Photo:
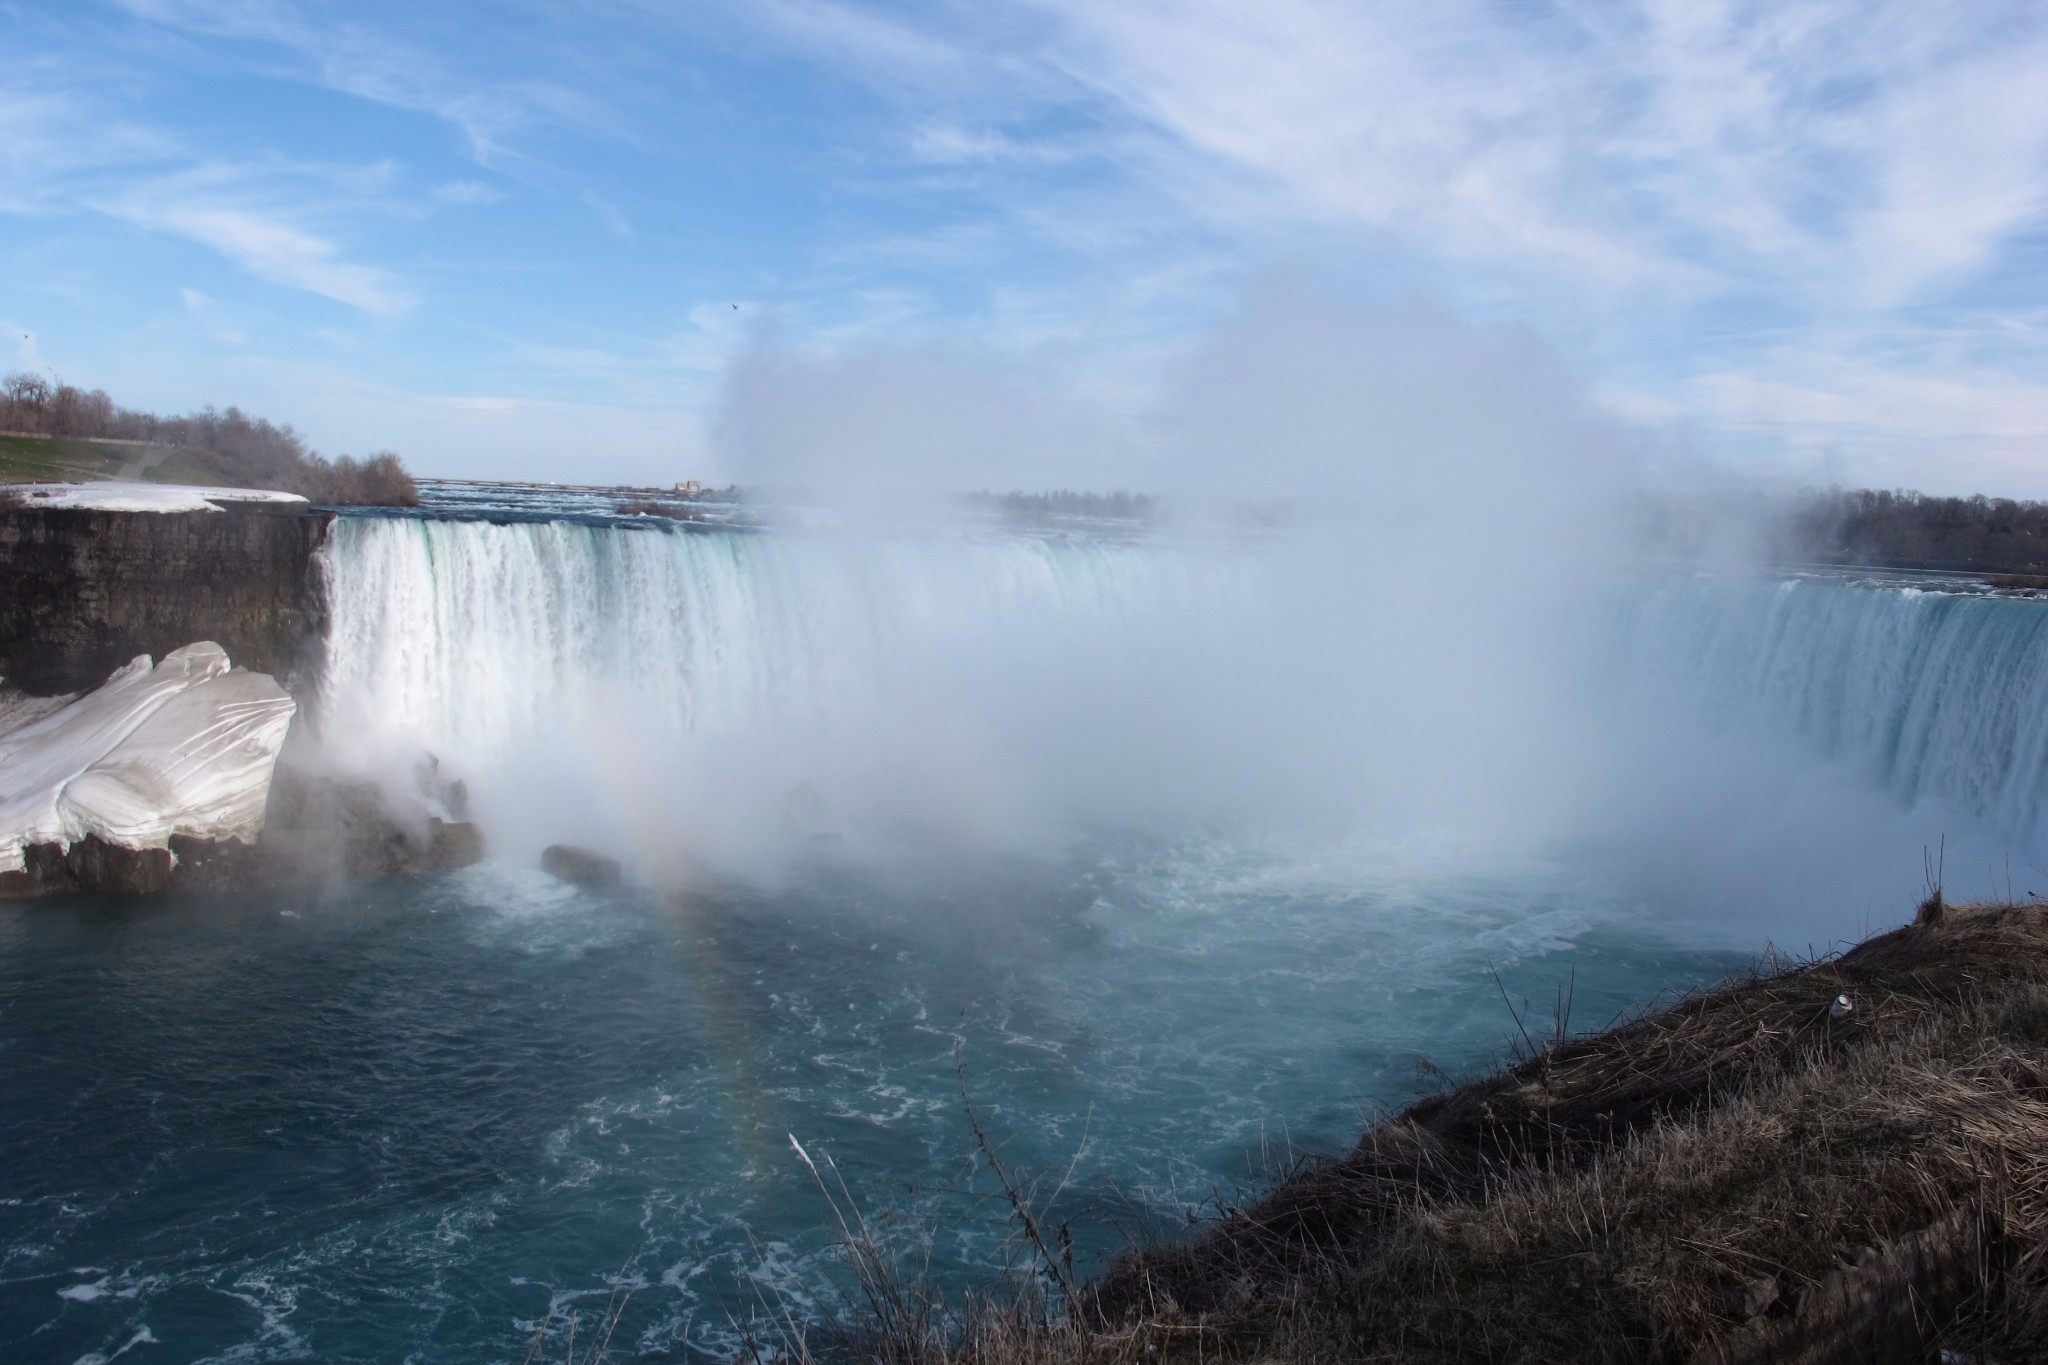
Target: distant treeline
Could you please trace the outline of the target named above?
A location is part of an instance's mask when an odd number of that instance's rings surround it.
[[[1821,562],[1874,566],[2024,575],[2048,575],[2048,503],[1984,497],[1934,497],[1908,491],[1832,490],[1800,494],[1788,525],[1794,551]]]
[[[292,427],[250,417],[233,406],[219,412],[210,406],[187,416],[165,417],[116,405],[106,392],[52,383],[38,374],[18,372],[0,379],[0,431],[73,438],[108,438],[177,447],[189,465],[226,485],[292,491],[321,504],[411,506],[419,502],[416,486],[397,455],[385,450],[360,459],[344,455],[331,459],[318,455]]]
[[[1047,523],[1065,517],[1109,518],[1132,521],[1150,520],[1157,508],[1154,496],[1118,490],[1108,493],[1090,493],[1067,490],[1033,493],[1014,490],[1006,493],[980,492],[967,495],[966,501],[971,505],[999,513],[1010,521],[1027,524]]]

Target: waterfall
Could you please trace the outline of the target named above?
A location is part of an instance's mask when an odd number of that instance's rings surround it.
[[[1037,755],[1062,746],[1059,700],[1089,660],[1127,653],[1167,603],[1229,614],[1235,571],[1229,560],[1109,543],[1065,543],[1016,536],[900,538],[625,529],[566,520],[504,524],[439,519],[341,518],[324,554],[332,602],[328,660],[319,709],[325,745],[359,766],[393,765],[424,748],[472,774],[491,774],[574,823],[572,794],[619,818],[623,789],[688,810],[695,827],[789,823],[791,794],[846,798],[875,819],[1030,819],[1024,798]]]
[[[2048,602],[1812,576],[1773,580],[1725,574],[1666,583],[1630,596],[1619,650],[1626,661],[1654,661],[1667,691],[1678,690],[1720,731],[1765,729],[1796,737],[1821,757],[1851,765],[1908,803],[1935,799],[1979,818],[2028,849],[2048,843]]]
[[[470,778],[494,837],[730,852],[781,840],[894,838],[911,831],[1019,845],[1106,824],[1251,821],[1291,830],[1319,820],[1406,837],[1461,823],[1480,842],[1596,839],[1655,807],[1664,823],[1644,843],[1693,840],[1701,857],[1741,860],[1742,848],[1695,835],[1704,824],[1757,820],[1759,771],[1781,789],[1822,768],[1907,810],[1933,802],[1999,833],[2009,850],[2048,849],[2048,604],[1827,577],[1626,573],[1616,587],[1538,593],[1316,553],[967,534],[881,535],[661,531],[595,523],[355,517],[339,520],[325,554],[331,601],[330,657],[318,710],[325,747],[353,766],[398,771],[424,748]],[[1920,825],[1884,836],[1918,857]]]

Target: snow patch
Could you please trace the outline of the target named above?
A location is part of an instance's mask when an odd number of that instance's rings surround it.
[[[270,676],[232,667],[220,645],[203,641],[172,652],[156,665],[144,654],[117,670],[102,687],[37,720],[0,734],[0,872],[23,871],[25,847],[41,843],[71,844],[90,835],[128,849],[166,847],[172,834],[252,842],[261,829],[273,768],[297,704]]]
[[[88,483],[58,483],[14,485],[11,490],[25,496],[30,507],[136,512],[186,512],[223,510],[221,503],[242,502],[305,504],[307,499],[297,494],[268,490],[209,487],[112,480]]]

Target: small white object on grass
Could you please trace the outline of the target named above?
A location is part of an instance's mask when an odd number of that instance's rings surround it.
[[[1840,1020],[1853,1012],[1854,1006],[1850,996],[1846,994],[1839,994],[1829,1006],[1829,1017],[1833,1020]]]

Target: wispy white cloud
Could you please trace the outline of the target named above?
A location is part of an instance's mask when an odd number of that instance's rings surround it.
[[[306,225],[313,219],[390,194],[397,172],[392,162],[312,165],[276,159],[234,162],[206,158],[171,134],[141,125],[108,109],[89,88],[61,87],[46,72],[41,85],[0,84],[0,213],[47,215],[90,212],[201,243],[262,278],[383,315],[404,309],[410,298],[387,271],[352,260],[332,238]]]
[[[272,177],[254,176],[244,167],[214,164],[176,174],[149,178],[111,191],[81,195],[79,203],[98,212],[147,229],[174,234],[206,246],[260,278],[325,297],[372,314],[393,314],[411,305],[410,295],[383,269],[347,259],[335,242],[302,224],[291,210],[268,202],[278,196]]]
[[[1584,283],[1710,294],[1720,290],[1791,291],[1821,307],[1884,307],[1980,266],[2048,204],[2048,15],[2013,0],[1976,7],[1970,16],[1900,0],[1794,0],[1768,5],[1722,0],[1644,0],[1598,7],[1569,0],[1510,7],[1479,0],[1275,0],[1252,9],[1228,0],[1032,0],[994,12],[936,3],[910,9],[915,22],[843,0],[778,0],[761,11],[770,29],[893,95],[940,100],[950,116],[909,120],[903,135],[912,158],[933,163],[1074,159],[1078,139],[1093,138],[1093,153],[1169,189],[1197,216],[1342,221],[1401,239],[1431,256],[1560,273]],[[1087,111],[1049,139],[1018,131],[1051,107]]]
[[[242,346],[248,343],[248,333],[228,320],[220,302],[204,292],[190,287],[180,287],[178,294],[191,320],[195,334],[228,346]]]
[[[1606,353],[1656,351],[1663,373],[1647,388],[1601,381],[1644,413],[1661,408],[1741,439],[1774,429],[1795,452],[1827,439],[1877,451],[1887,422],[1931,456],[2020,438],[1971,426],[1973,398],[2025,428],[2036,397],[2025,372],[2048,366],[2048,339],[2012,335],[1967,374],[1929,354],[1909,362],[1884,354],[1899,331],[1997,326],[1954,310],[1958,292],[2025,280],[2025,240],[2048,225],[2048,12],[2020,0],[1992,0],[1964,11],[1897,0],[1637,0],[1503,5],[1487,0],[1300,0],[1028,0],[996,10],[938,1],[884,9],[855,0],[780,3],[772,23],[797,50],[820,53],[901,106],[905,161],[974,172],[993,203],[1032,229],[1069,236],[1180,214],[1237,243],[1246,258],[1334,241],[1369,274],[1397,272],[1462,302],[1580,335],[1597,330]],[[1786,369],[1842,367],[1833,380],[1785,388]],[[1061,183],[1046,167],[1104,169]],[[1150,185],[1163,199],[1132,198],[1131,185]]]
[[[1345,217],[1468,259],[1560,269],[1594,282],[1795,288],[1839,301],[1890,301],[1983,259],[1999,240],[2042,209],[2048,144],[2048,31],[2017,6],[1986,6],[1972,25],[1937,7],[1814,0],[1771,5],[1655,0],[1620,6],[1544,5],[1509,8],[1473,0],[1392,0],[1367,6],[1327,0],[1276,0],[1253,11],[1219,0],[1166,5],[1040,0],[1059,23],[1051,60],[1114,106],[1222,165],[1261,177],[1298,211]]]
[[[74,90],[48,72],[32,68],[0,72],[0,212],[36,213],[60,210],[67,205],[67,190],[88,174],[163,162],[175,156],[175,141],[163,133],[111,114],[85,92]]]
[[[625,213],[613,203],[591,191],[586,190],[581,197],[582,201],[612,235],[629,242],[637,237],[637,233],[631,221]]]
[[[941,165],[1024,163],[1051,163],[1071,160],[1086,154],[1086,150],[1047,139],[1023,139],[994,129],[969,127],[954,123],[931,123],[915,129],[910,138],[910,152],[915,159]]]
[[[332,241],[239,207],[150,196],[146,192],[105,204],[107,212],[146,227],[177,233],[210,247],[263,278],[318,294],[371,313],[388,314],[406,307],[409,301],[382,270],[342,259]]]
[[[345,165],[314,165],[295,125],[224,138],[218,125],[179,123],[130,82],[55,56],[0,72],[0,213],[59,215],[88,209],[201,244],[255,276],[383,318],[406,310],[431,262],[520,270],[536,297],[473,299],[491,317],[516,385],[478,378],[482,393],[583,374],[628,405],[650,403],[677,372],[663,348],[690,331],[618,301],[622,253],[574,224],[585,213],[636,247],[629,259],[692,290],[775,295],[795,345],[924,345],[948,332],[1023,357],[1078,356],[1123,405],[1219,310],[1233,280],[1278,257],[1535,325],[1583,357],[1597,386],[1636,411],[1793,449],[1900,440],[1979,451],[2019,439],[1969,425],[1969,393],[1995,412],[2026,413],[2029,371],[2048,371],[2048,329],[2005,327],[1986,299],[2030,303],[2028,258],[2048,224],[2048,13],[2030,0],[1986,0],[1961,9],[1905,0],[1168,0],[731,0],[681,8],[655,0],[522,4],[491,11],[318,0],[116,0],[190,80],[224,74],[309,87],[307,108],[367,100],[349,134],[378,139]],[[432,207],[491,204],[516,179],[522,212],[479,214],[458,226]],[[600,339],[526,347],[516,313],[526,305],[548,312],[529,332]],[[437,356],[445,389],[469,360]]]
[[[2014,230],[2041,217],[2048,204],[2048,44],[2037,41],[1972,55],[1913,82],[1873,113],[1872,139],[1883,151],[1873,157],[1872,202],[1854,228],[1854,261],[1867,281],[1866,296],[1877,305],[1910,300],[1921,290],[1979,268]]]
[[[856,73],[877,76],[898,87],[925,92],[962,90],[987,79],[987,55],[965,48],[944,35],[838,0],[757,0],[746,7],[750,20],[776,31],[785,41]]]
[[[1818,366],[1809,361],[1802,373],[1774,379],[1739,373],[1701,375],[1695,385],[1734,424],[1793,425],[1819,432],[1836,432],[1856,426],[1902,439],[1958,434],[1998,446],[2023,449],[2029,461],[2038,464],[2038,452],[2048,441],[2048,382],[2017,382],[2008,377],[1955,371],[1933,372],[1839,363]]]
[[[502,200],[503,196],[500,192],[484,182],[473,180],[453,180],[436,185],[430,191],[431,197],[438,203],[464,206],[490,204]]]
[[[482,76],[458,62],[459,49],[403,40],[384,26],[317,16],[291,0],[121,0],[126,10],[150,22],[211,39],[228,39],[255,44],[284,59],[301,78],[356,97],[402,109],[432,114],[461,129],[472,155],[484,165],[519,159],[509,144],[514,133],[540,122],[603,123],[604,104],[558,81],[531,76]]]
[[[1903,367],[1840,357],[1801,355],[1780,367],[1703,374],[1690,383],[1687,406],[1692,416],[1708,418],[1732,435],[1766,437],[1773,465],[1797,469],[1813,481],[1875,486],[1909,486],[1949,494],[1991,491],[2010,496],[2048,498],[2048,471],[2039,454],[2048,444],[2048,382],[1970,367]]]

